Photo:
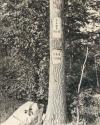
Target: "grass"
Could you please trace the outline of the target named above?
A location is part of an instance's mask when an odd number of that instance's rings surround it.
[[[4,122],[8,117],[12,115],[15,110],[23,103],[16,100],[14,100],[10,98],[10,99],[6,97],[0,96],[0,123]]]

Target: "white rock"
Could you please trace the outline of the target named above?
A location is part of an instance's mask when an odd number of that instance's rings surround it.
[[[18,108],[12,115],[13,116],[11,116],[3,123],[0,124],[3,125],[30,125],[35,118],[36,118],[36,113],[37,115],[36,111],[37,113],[39,109],[38,108],[37,103],[34,103],[30,101],[27,102]]]

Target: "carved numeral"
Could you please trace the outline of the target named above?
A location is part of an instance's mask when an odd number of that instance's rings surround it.
[[[62,51],[60,50],[56,50],[56,49],[52,51],[52,60],[53,64],[60,64],[62,61]]]
[[[53,37],[56,38],[61,38],[62,30],[62,25],[61,18],[59,17],[55,18],[53,20]]]

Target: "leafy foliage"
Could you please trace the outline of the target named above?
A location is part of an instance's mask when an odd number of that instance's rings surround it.
[[[44,78],[39,78],[40,75],[41,77],[41,73],[44,74],[48,74],[47,72],[48,64],[49,58],[48,60],[49,55],[48,34],[48,25],[49,21],[48,16],[48,10],[49,10],[48,6],[48,2],[44,0],[43,2],[36,1],[30,0],[32,1],[26,1],[20,0],[16,1],[12,0],[7,0],[9,1],[2,1],[1,4],[1,22],[1,29],[0,46],[1,54],[0,58],[2,59],[1,64],[1,75],[0,73],[2,79],[0,80],[2,85],[2,90],[7,92],[8,96],[16,98],[19,100],[23,100],[34,98],[36,101],[36,95],[44,96],[41,98],[45,98],[47,95],[43,92],[47,90],[47,86],[48,80],[48,75],[46,75],[47,77],[44,81]],[[40,82],[45,84],[41,86]],[[28,95],[32,96],[33,97],[28,97]],[[41,88],[41,92],[40,94],[40,90]]]

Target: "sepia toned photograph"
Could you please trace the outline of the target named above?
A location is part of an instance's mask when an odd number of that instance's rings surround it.
[[[0,125],[100,125],[100,0],[0,0]]]

